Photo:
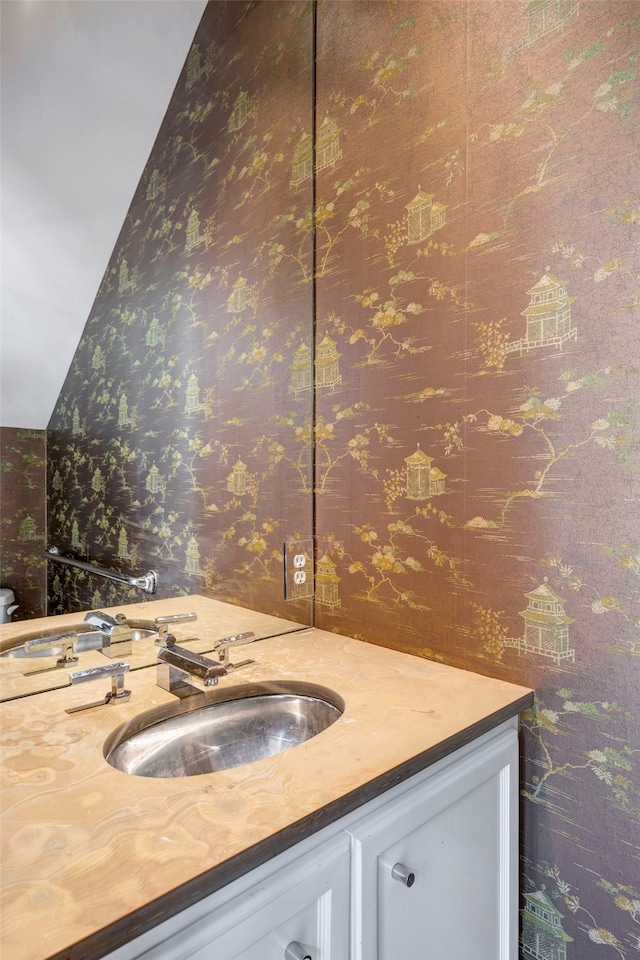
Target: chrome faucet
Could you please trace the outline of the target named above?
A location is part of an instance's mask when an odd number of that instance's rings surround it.
[[[194,652],[176,644],[174,635],[166,634],[155,641],[162,646],[158,653],[157,672],[157,685],[180,698],[204,692],[209,688],[217,685],[219,678],[227,675],[233,670],[253,662],[249,660],[236,664],[229,663],[229,647],[251,642],[256,638],[251,631],[215,642],[214,651],[218,653],[218,661]]]
[[[125,615],[120,613],[114,617],[101,611],[90,611],[84,616],[84,621],[98,630],[103,636],[101,651],[105,656],[111,659],[132,653],[132,629]]]
[[[164,644],[158,653],[156,680],[158,686],[179,697],[184,697],[201,693],[208,688],[216,685],[219,677],[227,674],[224,666],[202,655],[177,645],[173,636],[167,633]]]
[[[98,610],[92,610],[85,614],[84,621],[98,630],[102,632],[107,632],[115,626],[117,622],[116,618],[108,614]]]

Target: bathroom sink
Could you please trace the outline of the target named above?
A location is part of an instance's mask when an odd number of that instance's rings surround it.
[[[120,771],[138,776],[168,778],[193,776],[221,771],[275,755],[313,738],[339,719],[345,708],[343,700],[333,691],[318,685],[299,682],[271,682],[258,684],[248,684],[191,697],[144,713],[118,728],[105,742],[104,755],[107,762]]]
[[[0,657],[14,659],[33,659],[42,657],[61,656],[62,650],[61,645],[27,652],[24,646],[25,642],[46,637],[51,637],[65,633],[77,633],[78,637],[73,644],[73,653],[79,653],[90,650],[100,650],[103,644],[104,635],[86,622],[82,621],[76,624],[68,625],[64,628],[58,627],[21,634],[12,640],[13,646],[1,652]],[[157,628],[149,621],[130,621],[132,628],[132,641],[157,634]]]

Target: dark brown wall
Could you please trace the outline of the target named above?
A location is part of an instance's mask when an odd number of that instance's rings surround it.
[[[0,431],[0,586],[13,590],[19,607],[12,616],[13,620],[44,616],[46,612],[46,574],[44,552],[46,517],[45,472],[46,431],[2,427]]]
[[[524,716],[522,803],[523,840],[523,956],[580,959],[634,955],[638,942],[640,603],[638,416],[640,343],[638,336],[639,4],[623,2],[325,2],[319,6],[317,117],[330,117],[340,134],[335,164],[318,172],[317,331],[334,339],[342,382],[319,392],[316,501],[319,554],[328,557],[316,611],[316,625],[537,688],[537,708]]]
[[[159,568],[163,595],[197,591],[274,612],[308,617],[306,606],[281,602],[279,546],[287,536],[309,533],[312,485],[318,542],[315,618],[318,626],[536,687],[538,706],[523,717],[523,954],[548,960],[632,957],[638,944],[638,716],[640,531],[638,517],[638,106],[639,4],[630,0],[322,1],[317,10],[315,433],[311,433],[311,381],[299,348],[311,345],[310,181],[303,135],[310,133],[311,18],[307,3],[210,4],[196,38],[195,77],[182,76],[99,293],[50,427],[50,536],[99,562]],[[51,582],[53,607],[120,602],[125,592],[64,572]],[[235,494],[227,478],[241,459],[249,482]],[[188,218],[197,211],[196,245],[187,243]],[[233,310],[233,285],[241,277],[248,282]],[[199,392],[189,403],[186,390],[193,375]],[[195,539],[194,568],[186,559]]]

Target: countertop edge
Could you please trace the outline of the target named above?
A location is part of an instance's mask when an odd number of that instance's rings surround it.
[[[534,701],[534,693],[531,692],[422,752],[294,823],[229,859],[204,872],[114,923],[62,950],[50,955],[46,960],[97,960],[219,890],[281,853],[287,850],[442,759],[530,707]]]

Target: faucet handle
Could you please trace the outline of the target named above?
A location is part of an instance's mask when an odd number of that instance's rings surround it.
[[[197,613],[193,612],[188,612],[179,614],[159,616],[155,618],[155,625],[161,628],[168,624],[193,621],[197,620]]]
[[[229,648],[235,646],[243,645],[253,642],[256,638],[254,632],[250,631],[228,637],[215,642],[214,651],[218,652],[220,662],[229,668]]]
[[[131,695],[131,691],[124,689],[124,674],[130,671],[130,664],[126,661],[112,663],[89,668],[69,674],[69,683],[72,685],[111,677],[111,691],[106,694],[103,700],[67,709],[66,713],[73,713],[99,705],[128,700]]]
[[[252,642],[255,637],[255,633],[252,630],[242,633],[225,638],[216,642],[216,647],[227,647],[239,645]]]
[[[197,620],[197,613],[192,612],[181,614],[168,615],[156,617],[154,622],[157,629],[158,636],[154,642],[158,645],[167,645],[170,637],[169,628],[170,624],[188,622]],[[175,643],[175,636],[172,641]]]
[[[41,637],[25,641],[24,648],[26,654],[36,653],[40,651],[59,646],[62,648],[62,655],[57,661],[57,666],[63,666],[73,664],[78,662],[78,656],[68,656],[68,652],[73,649],[73,643],[77,638],[77,634],[72,632],[57,635]]]

